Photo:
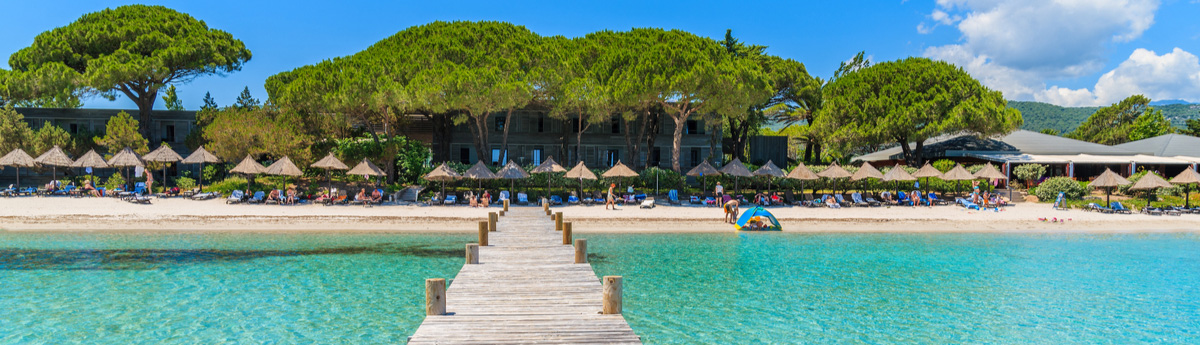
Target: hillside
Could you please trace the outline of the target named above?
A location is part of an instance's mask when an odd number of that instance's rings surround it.
[[[1037,131],[1048,128],[1057,130],[1061,133],[1067,133],[1073,130],[1100,107],[1062,107],[1046,103],[1022,101],[1009,101],[1008,105],[1021,112],[1024,119],[1022,129]],[[1177,127],[1183,127],[1186,120],[1200,118],[1200,104],[1167,104],[1153,107],[1163,111],[1164,117]]]

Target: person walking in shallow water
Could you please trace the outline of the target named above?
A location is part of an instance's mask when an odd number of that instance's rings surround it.
[[[610,186],[607,193],[605,206],[607,211],[609,208],[610,205],[614,211],[616,210],[615,199],[614,193],[615,183],[614,184],[610,184]]]

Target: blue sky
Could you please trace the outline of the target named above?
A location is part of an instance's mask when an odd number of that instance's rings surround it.
[[[572,37],[603,29],[624,30],[634,27],[676,28],[719,39],[728,27],[744,42],[769,46],[769,53],[804,62],[810,73],[823,78],[860,50],[877,62],[923,55],[957,64],[992,88],[1003,91],[1008,99],[1043,101],[1067,106],[1109,104],[1137,92],[1155,99],[1183,99],[1200,103],[1200,5],[1197,0],[995,0],[877,1],[849,0],[845,1],[742,1],[734,5],[705,1],[531,1],[527,2],[469,1],[449,2],[427,1],[146,1],[185,12],[244,41],[255,57],[240,71],[226,76],[207,76],[178,87],[186,109],[198,108],[205,92],[210,92],[220,105],[230,104],[245,85],[261,100],[266,97],[262,82],[271,75],[328,58],[352,54],[407,27],[438,20],[498,20],[523,25],[540,34]],[[5,5],[8,15],[0,24],[0,55],[5,57],[30,44],[38,33],[68,24],[86,13],[130,3],[118,1],[43,1],[19,1]],[[87,108],[136,108],[123,97],[111,102],[99,98],[85,101]]]

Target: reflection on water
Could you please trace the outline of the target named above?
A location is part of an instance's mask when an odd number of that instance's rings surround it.
[[[284,250],[183,249],[34,249],[4,248],[0,249],[0,270],[143,270],[201,263],[246,261],[263,258],[321,255],[396,255],[431,258],[463,257],[465,251],[426,245],[407,245],[395,243],[381,243],[376,245]]]

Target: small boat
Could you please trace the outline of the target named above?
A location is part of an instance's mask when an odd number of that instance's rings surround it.
[[[782,231],[781,226],[777,219],[768,211],[761,207],[756,207],[747,211],[740,216],[735,225],[735,229],[739,231]]]

